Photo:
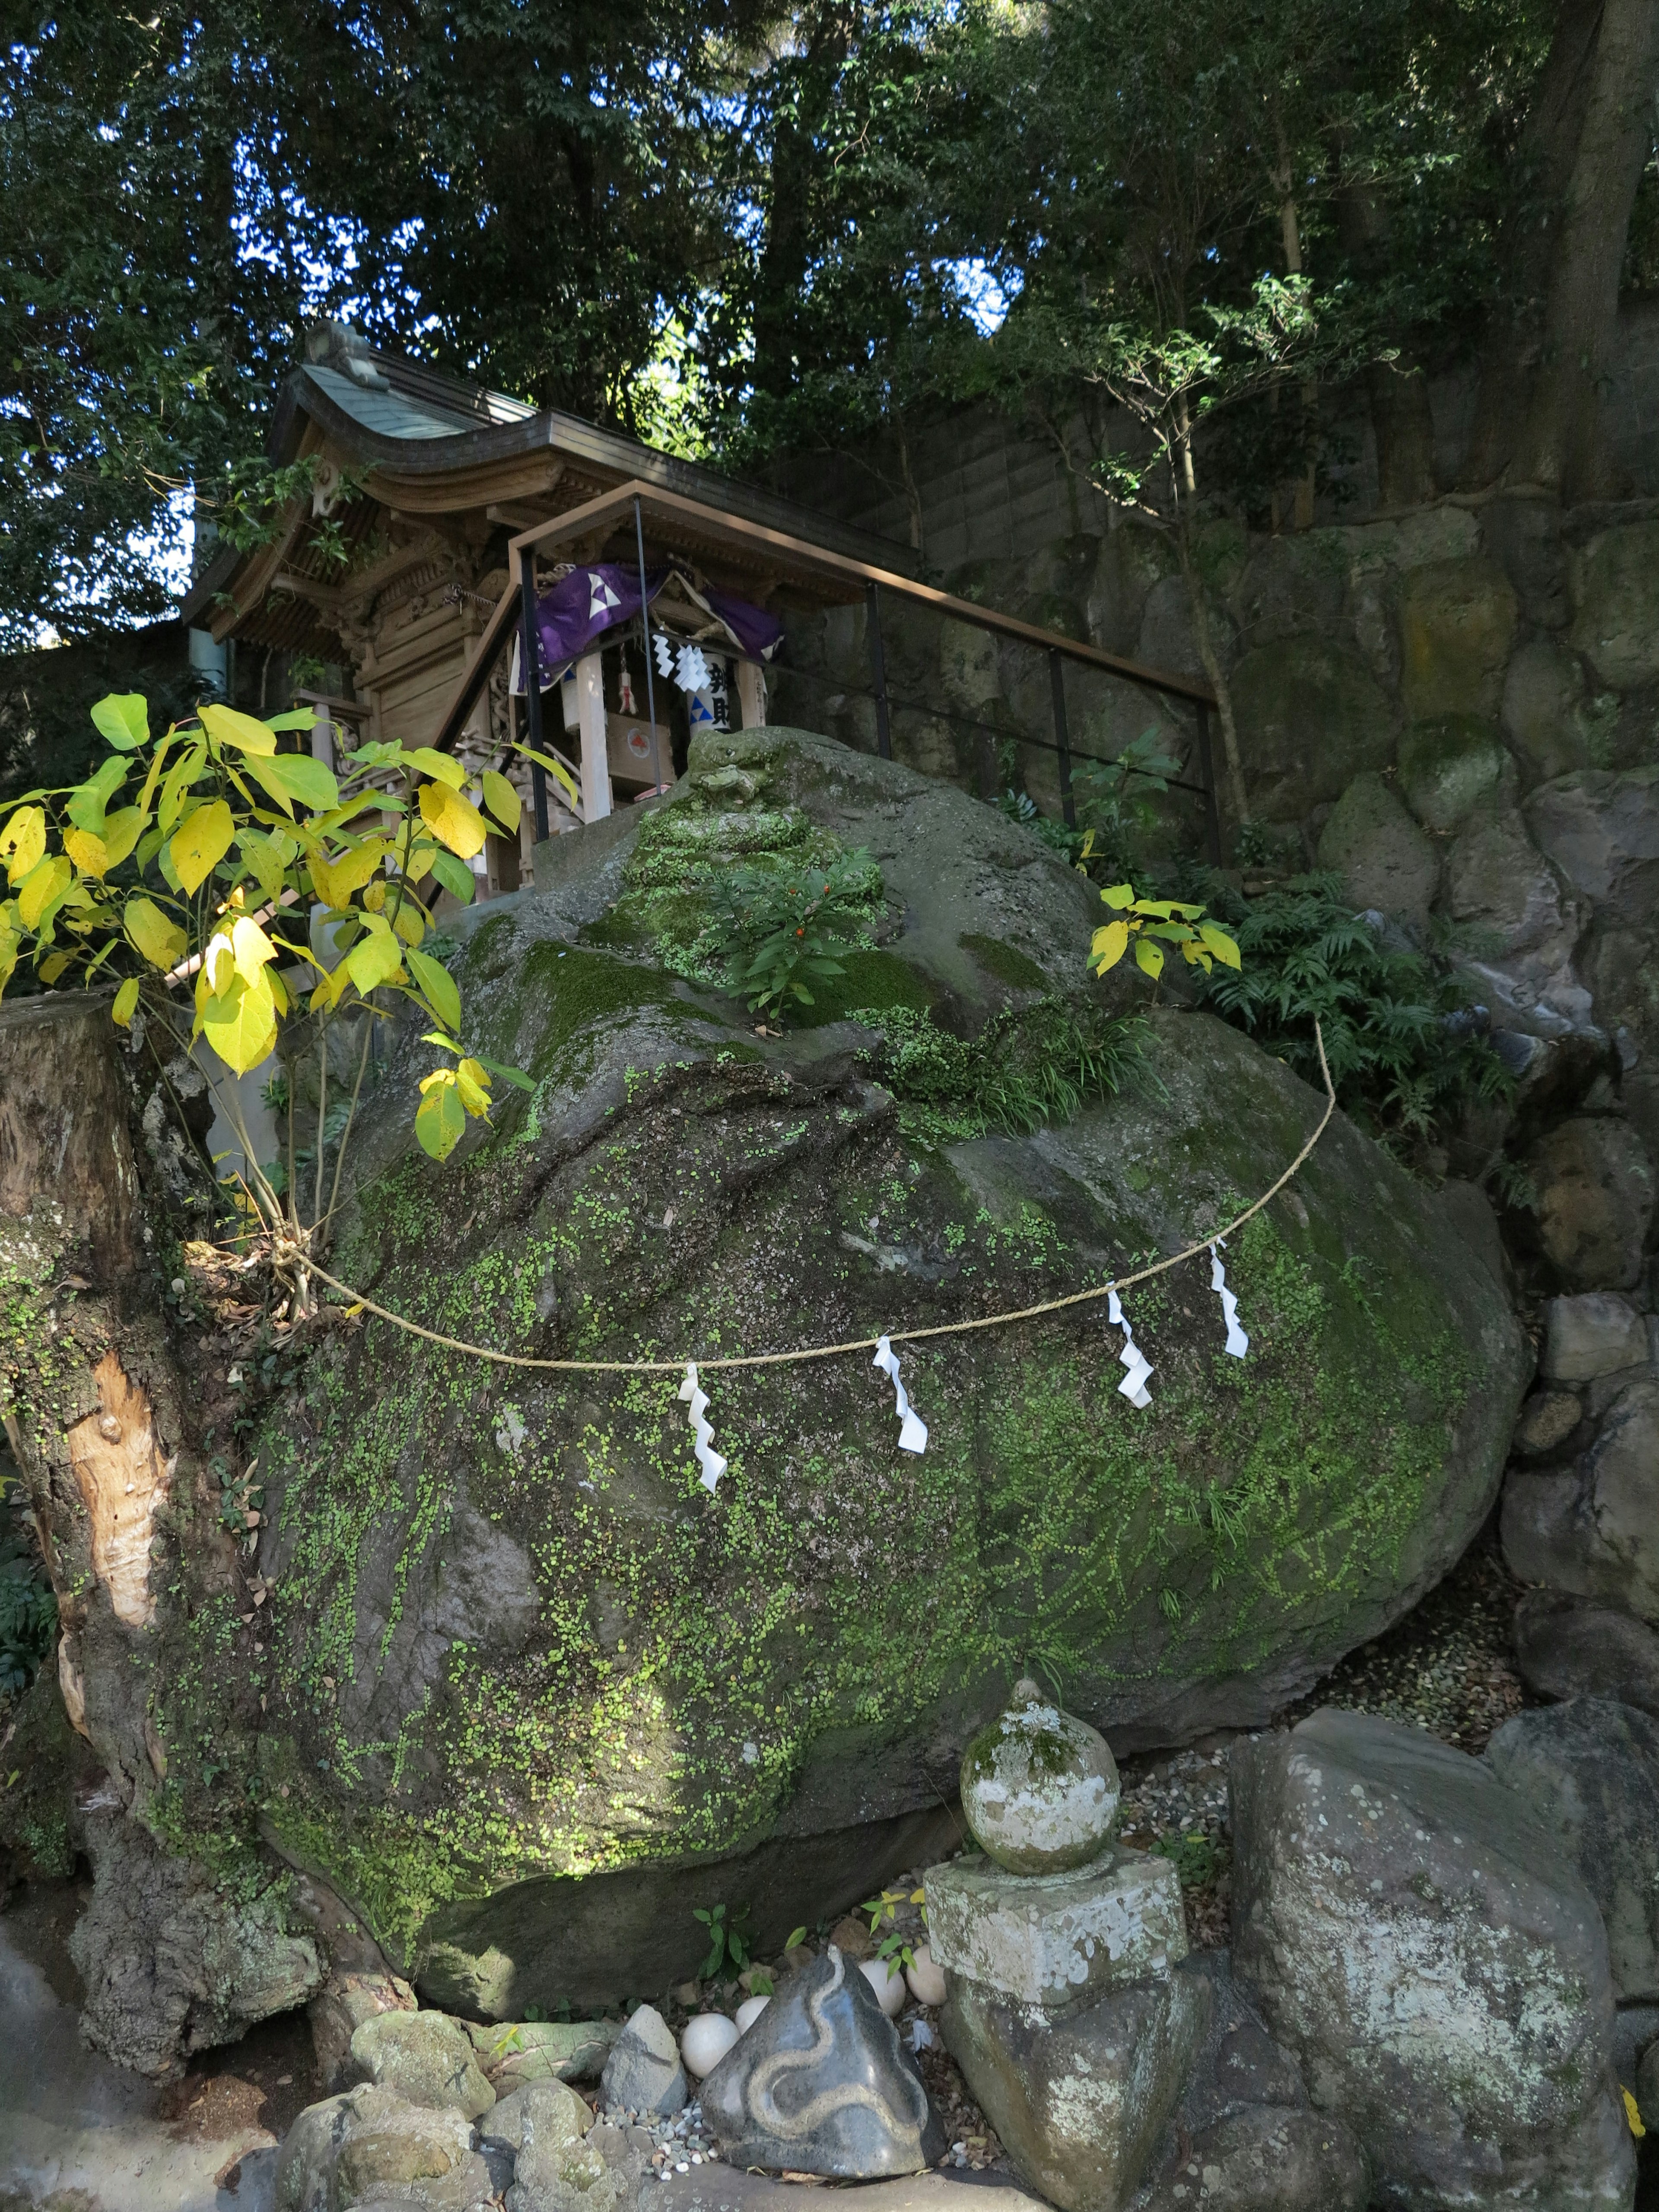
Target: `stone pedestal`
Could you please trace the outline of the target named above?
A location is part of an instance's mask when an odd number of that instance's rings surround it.
[[[1056,2019],[1097,2002],[1108,1990],[1147,1977],[1164,1977],[1188,1953],[1179,1879],[1169,1860],[1119,1846],[1076,1872],[1038,1876],[1012,1875],[986,1858],[968,1857],[928,1870],[925,1878],[931,1956],[949,1972]]]

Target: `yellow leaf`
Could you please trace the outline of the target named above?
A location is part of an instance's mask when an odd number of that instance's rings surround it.
[[[61,951],[52,954],[41,965],[39,970],[42,981],[49,986],[56,983],[70,964],[73,956],[70,951]]]
[[[380,985],[402,977],[402,946],[392,931],[381,921],[368,928],[348,954],[344,964],[359,994],[365,996]]]
[[[158,823],[164,834],[170,833],[178,819],[185,793],[206,765],[207,757],[205,744],[199,739],[191,743],[173,765],[163,782],[157,812]]]
[[[489,1089],[489,1078],[487,1070],[476,1060],[469,1058],[461,1060],[455,1072],[457,1086],[463,1103],[467,1112],[476,1117],[487,1118],[492,1103]]]
[[[64,832],[64,850],[76,868],[85,874],[101,878],[111,865],[107,848],[103,839],[87,831],[71,827]]]
[[[398,935],[407,946],[418,946],[426,934],[427,926],[419,903],[408,891],[392,915],[392,926]]]
[[[331,1010],[338,1002],[350,980],[349,970],[342,961],[333,970],[325,975],[313,991],[309,1002],[310,1009],[313,1013]]]
[[[441,783],[422,785],[417,796],[422,817],[435,836],[459,859],[468,860],[484,848],[486,827],[476,807],[462,794]]]
[[[1141,936],[1136,939],[1135,951],[1138,963],[1146,973],[1155,980],[1161,976],[1164,957],[1161,945]]]
[[[267,981],[261,969],[257,984],[248,984],[238,975],[222,996],[211,999],[201,1018],[201,1029],[210,1044],[235,1074],[243,1074],[260,1064],[269,1054],[275,1042],[276,1024],[274,1001]]]
[[[211,936],[204,955],[198,975],[198,1005],[204,1005],[208,995],[217,997],[228,991],[236,978],[236,965],[234,944],[229,932],[222,930]]]
[[[1114,909],[1118,910],[1130,907],[1135,899],[1133,885],[1127,883],[1103,890],[1100,895],[1103,901]]]
[[[220,745],[230,744],[246,754],[266,758],[274,755],[276,750],[276,736],[264,723],[227,706],[205,703],[199,708],[199,719],[211,738]]]
[[[71,864],[67,858],[59,855],[41,859],[17,884],[17,903],[20,920],[27,929],[37,929],[48,908],[58,900],[72,879]]]
[[[1097,963],[1097,973],[1103,975],[1117,963],[1126,950],[1129,935],[1127,924],[1118,920],[1094,933],[1091,957]]]
[[[465,1131],[466,1116],[459,1096],[454,1071],[444,1068],[434,1072],[421,1082],[422,1100],[416,1115],[416,1134],[423,1149],[434,1158],[441,1161],[453,1151]]]
[[[235,836],[235,823],[228,803],[219,799],[196,808],[173,836],[168,850],[183,891],[192,896],[228,850]]]
[[[131,977],[124,981],[117,992],[112,1009],[112,1018],[118,1025],[125,1027],[129,1025],[138,1002],[140,986],[138,978]]]
[[[232,929],[232,940],[236,972],[251,986],[258,982],[263,965],[277,958],[276,949],[259,923],[250,916],[243,915],[236,920]]]
[[[0,830],[0,858],[5,860],[9,883],[16,885],[39,864],[46,851],[46,822],[43,808],[28,805],[15,811]]]
[[[1641,2140],[1645,2136],[1647,2130],[1642,2119],[1638,2101],[1630,2090],[1621,2086],[1621,2093],[1627,2124],[1632,2136]]]
[[[1204,944],[1215,958],[1237,970],[1242,965],[1238,945],[1233,938],[1213,923],[1205,921],[1199,924],[1199,934]]]
[[[127,934],[143,957],[164,972],[175,967],[187,949],[185,933],[171,921],[161,908],[148,897],[139,896],[128,901],[123,917]]]
[[[486,771],[483,777],[483,795],[489,811],[501,825],[505,834],[515,836],[519,834],[522,808],[519,794],[510,781],[495,771]]]
[[[311,878],[318,896],[332,908],[344,908],[355,892],[368,885],[379,869],[389,846],[383,838],[368,838],[349,848],[338,859],[328,862],[313,853],[309,863]]]

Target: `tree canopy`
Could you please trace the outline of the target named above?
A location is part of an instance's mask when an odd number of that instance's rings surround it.
[[[1542,483],[1571,496],[1610,489],[1595,420],[1620,293],[1648,279],[1659,197],[1651,139],[1659,0],[302,0],[40,9],[9,5],[0,109],[0,641],[148,617],[168,603],[165,553],[185,509],[233,530],[259,505],[263,422],[309,316],[331,312],[445,369],[754,471],[779,453],[886,432],[902,458],[912,424],[969,398],[988,399],[1050,430],[1081,420],[1097,477],[1115,496],[1170,502],[1220,489],[1251,514],[1306,520],[1338,390],[1368,397],[1385,504],[1435,489],[1425,372],[1465,360],[1484,380],[1471,477]],[[1203,426],[1211,483],[1200,483],[1192,436]]]

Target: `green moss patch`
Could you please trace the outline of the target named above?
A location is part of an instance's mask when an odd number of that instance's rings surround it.
[[[939,996],[936,988],[898,955],[881,948],[855,948],[836,955],[842,962],[843,974],[814,984],[814,1003],[811,1007],[792,1006],[790,1018],[798,1026],[811,1028],[852,1018],[856,1013],[906,1009],[924,1014]]]
[[[959,946],[969,952],[987,972],[1011,988],[1046,994],[1049,988],[1048,979],[1038,965],[1014,947],[1000,939],[978,933],[963,933],[958,939]]]

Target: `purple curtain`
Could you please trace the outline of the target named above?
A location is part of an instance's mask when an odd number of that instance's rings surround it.
[[[638,568],[608,562],[576,568],[541,597],[538,604],[537,627],[541,660],[541,688],[546,689],[554,672],[589,650],[598,638],[638,617],[641,605]],[[699,594],[726,629],[741,652],[755,658],[769,659],[784,636],[783,623],[763,610],[733,595],[707,587]],[[654,600],[674,570],[667,566],[646,572],[647,598]]]

